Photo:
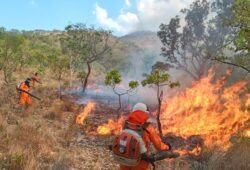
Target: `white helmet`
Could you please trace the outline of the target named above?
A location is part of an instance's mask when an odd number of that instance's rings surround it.
[[[132,111],[134,112],[134,111],[138,110],[148,113],[148,111],[147,106],[143,103],[139,103],[135,104]]]

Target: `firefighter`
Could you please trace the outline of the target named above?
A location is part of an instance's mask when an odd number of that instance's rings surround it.
[[[161,139],[157,133],[155,129],[149,121],[150,115],[146,105],[143,103],[136,103],[133,108],[132,113],[129,114],[128,117],[127,121],[130,123],[134,124],[138,124],[144,126],[145,126],[146,130],[143,131],[143,138],[144,144],[147,150],[149,149],[149,145],[151,141],[157,150],[169,150],[170,148],[171,147],[167,145],[162,142]],[[147,154],[143,154],[142,157],[142,159],[138,165],[133,167],[130,166],[120,165],[120,170],[147,170],[151,161],[153,161]],[[146,123],[146,127],[145,125]]]
[[[33,87],[33,89],[36,85],[36,83],[40,83],[41,84],[40,80],[38,76],[38,74],[36,71],[33,76],[31,78],[32,82],[31,87]]]
[[[30,88],[30,84],[31,80],[32,79],[28,78],[24,81],[26,82],[22,82],[19,87],[20,90],[22,90],[20,94],[20,104],[23,111],[23,108],[26,109],[32,104],[32,102],[29,94],[22,91],[26,91],[28,92]]]

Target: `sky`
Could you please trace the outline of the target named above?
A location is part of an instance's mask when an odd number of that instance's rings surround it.
[[[37,29],[50,30],[64,30],[65,26],[76,23],[84,23],[90,26],[100,27],[109,30],[113,31],[114,34],[120,36],[136,31],[157,31],[161,23],[167,23],[173,17],[178,14],[180,10],[189,6],[193,0],[0,0],[0,27],[4,27],[8,30],[12,29],[25,30],[33,30]]]

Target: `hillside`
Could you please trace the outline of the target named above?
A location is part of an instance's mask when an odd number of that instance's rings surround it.
[[[159,38],[158,39],[157,34],[156,32],[148,31],[139,31],[141,32],[136,32],[129,34],[126,35],[120,38],[126,42],[135,44],[136,45],[141,48],[145,49],[149,49],[158,53],[159,53],[162,45]]]

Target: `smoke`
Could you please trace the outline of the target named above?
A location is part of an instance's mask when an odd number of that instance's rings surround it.
[[[128,54],[123,55],[129,60],[130,65],[128,70],[130,71],[122,72],[122,78],[123,80],[120,86],[117,87],[117,90],[122,93],[129,89],[128,84],[131,80],[135,80],[140,83],[145,78],[142,74],[148,74],[152,71],[152,66],[158,61],[166,62],[166,58],[165,58],[160,55],[161,51],[160,47],[163,46],[155,33],[154,38],[151,33],[149,37],[145,32],[143,33],[134,33],[127,37],[127,41],[134,43],[133,45],[138,46],[134,50]],[[199,71],[198,76],[202,77],[203,69],[205,75],[210,67],[210,61],[206,66],[206,50],[212,53],[212,54],[218,51],[212,51],[217,49],[225,43],[223,38],[227,32],[222,27],[222,23],[219,19],[210,22],[204,19],[204,25],[201,22],[202,27],[196,26],[196,29],[200,29],[204,26],[206,30],[203,30],[207,37],[208,42],[206,49],[202,43],[199,39],[195,40],[195,41],[199,42],[199,48],[193,48],[193,42],[189,42],[190,47],[186,49],[185,53],[187,60],[183,65],[188,65],[188,68],[191,73],[195,73],[195,69],[191,67],[193,64],[197,67]],[[122,97],[123,102],[131,105],[137,102],[143,102],[147,104],[153,105],[157,103],[156,91],[156,87],[152,86],[145,87],[139,86],[132,94],[123,96]],[[188,73],[179,69],[170,69],[169,72],[171,81],[180,81],[181,86],[180,88],[172,89],[165,87],[162,89],[164,92],[164,97],[169,97],[175,95],[177,91],[181,90],[190,85],[193,80]],[[115,95],[111,87],[107,87],[101,84],[94,88],[89,87],[87,90],[87,96],[105,96],[111,100],[116,100],[118,95]],[[192,13],[190,14],[191,18],[189,17],[190,21],[195,21],[196,17],[201,16],[195,14],[200,14],[201,10],[196,10],[199,12]],[[194,54],[200,61],[196,63],[192,63],[187,59],[192,57]],[[181,28],[179,29],[180,33],[183,28],[187,23],[185,22],[183,17],[181,20]],[[184,35],[191,36],[190,39],[197,38],[197,37],[190,34]],[[98,93],[97,94],[96,89],[102,89],[102,92]],[[181,61],[185,61],[179,56],[176,58]],[[212,16],[207,19],[211,19]],[[202,31],[196,31],[200,33]],[[158,39],[157,41],[154,39]]]

